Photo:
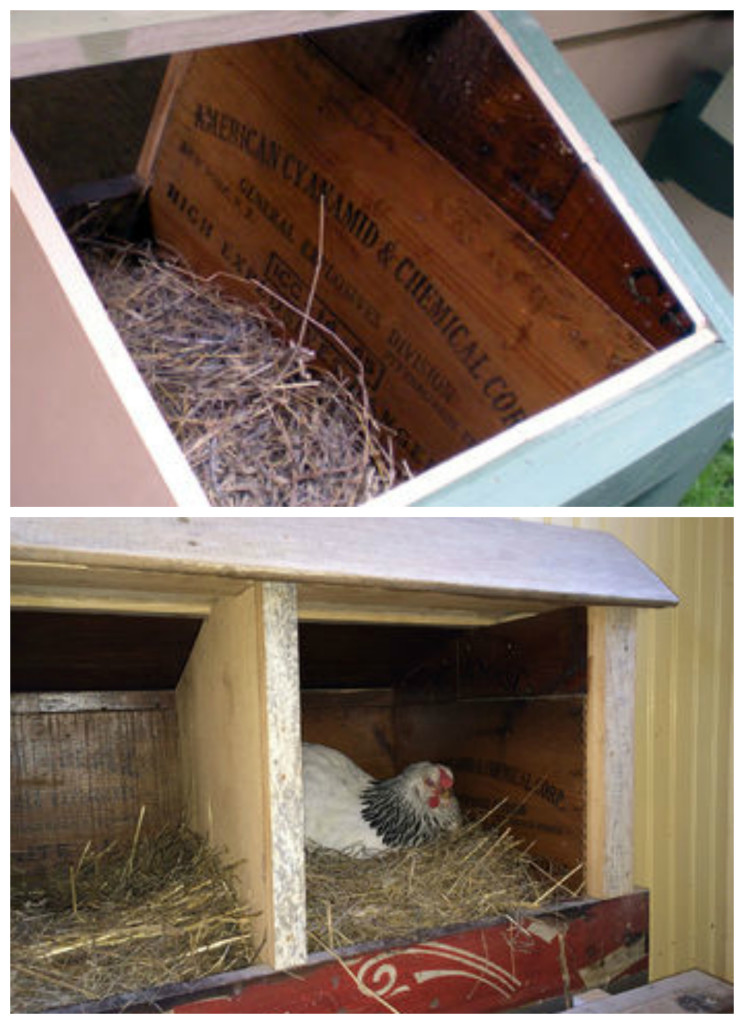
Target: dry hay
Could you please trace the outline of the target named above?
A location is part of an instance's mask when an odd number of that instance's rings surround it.
[[[455,833],[422,847],[388,853],[362,860],[317,847],[306,851],[308,938],[309,951],[344,947],[382,939],[407,937],[419,932],[537,908],[550,901],[579,895],[568,883],[580,876],[581,864],[557,880],[529,854],[507,828],[488,828],[484,817]]]
[[[112,320],[212,506],[350,506],[360,504],[395,485],[398,475],[390,433],[376,421],[370,408],[360,364],[350,352],[349,361],[360,368],[352,382],[312,365],[316,353],[289,338],[276,317],[263,306],[224,295],[212,282],[196,277],[175,257],[155,252],[150,246],[76,238],[84,264]]]
[[[183,982],[251,965],[259,954],[253,928],[255,915],[237,900],[232,884],[232,871],[202,839],[184,827],[166,829],[156,835],[139,837],[126,847],[114,842],[96,854],[86,847],[75,866],[61,865],[41,880],[15,882],[11,893],[11,1012],[41,1012],[48,1008],[101,999],[172,982]]]

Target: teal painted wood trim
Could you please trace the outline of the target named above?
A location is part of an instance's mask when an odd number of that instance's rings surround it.
[[[631,395],[557,428],[541,438],[530,441],[417,503],[423,506],[472,507],[507,506],[621,506],[646,503],[654,488],[676,477],[680,491],[676,497],[667,489],[663,504],[676,504],[686,488],[686,466],[692,472],[730,436],[733,422],[733,361],[730,349],[721,343],[710,346],[664,377],[635,389]]]
[[[633,506],[658,507],[675,507],[726,440],[730,437],[731,427],[730,409],[723,409],[704,423],[699,422],[688,432],[678,434],[672,441],[649,452],[635,463],[620,471],[618,475],[606,478],[596,487],[575,497],[570,504],[577,506],[612,506],[624,503]],[[626,500],[629,494],[633,495],[632,500]]]
[[[697,459],[684,462],[680,470],[653,487],[631,503],[635,506],[655,507],[666,506],[678,506],[682,497],[687,493],[720,449],[722,444],[729,436],[727,428],[718,423],[711,423],[709,433],[709,443],[705,444],[705,438],[702,430],[697,430],[694,439],[682,438],[678,439],[679,444],[691,446],[699,453]],[[670,459],[666,457],[664,466],[668,466]]]
[[[418,502],[422,506],[473,507],[674,505],[683,495],[691,475],[733,431],[733,299],[676,215],[534,19],[526,12],[494,12],[627,198],[662,252],[688,288],[721,341],[611,404],[519,447]]]

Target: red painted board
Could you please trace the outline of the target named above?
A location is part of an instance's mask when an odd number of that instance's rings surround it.
[[[586,988],[611,985],[623,976],[644,975],[648,967],[648,894],[641,891],[615,899],[574,903],[552,911],[523,917],[519,925],[509,920],[451,931],[419,942],[344,955],[345,969],[331,956],[314,957],[312,963],[291,973],[262,974],[242,984],[236,978],[228,988],[223,977],[221,991],[182,1005],[169,1004],[172,1011],[182,1013],[326,1013],[330,1012],[371,1013],[386,1012],[381,1000],[400,1012],[490,1012],[507,1011]]]

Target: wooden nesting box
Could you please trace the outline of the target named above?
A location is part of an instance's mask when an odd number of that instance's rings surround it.
[[[138,166],[138,186],[147,191],[156,238],[178,249],[196,269],[244,295],[247,281],[260,281],[260,292],[295,330],[313,293],[309,339],[320,361],[353,376],[362,370],[378,418],[395,430],[398,453],[418,475],[378,501],[385,504],[667,504],[675,500],[731,429],[730,352],[716,341],[728,335],[727,315],[700,277],[699,267],[668,243],[670,226],[648,195],[648,183],[606,139],[606,127],[533,24],[521,16],[451,11],[187,52],[173,56]],[[127,438],[128,460],[114,476],[119,504],[188,504],[205,500],[109,331],[97,331],[92,363],[108,371],[91,395],[118,434]],[[41,476],[33,462],[51,441],[42,424],[26,422],[23,398],[15,419],[17,504],[33,505],[53,490],[60,505],[63,482]],[[37,209],[40,199],[17,153],[18,238],[40,264],[55,232]],[[28,366],[39,363],[23,319],[42,315],[19,284],[19,394],[39,386]],[[72,349],[82,369],[95,319],[78,312]],[[93,480],[71,483],[69,504],[104,503]],[[68,300],[76,275],[61,255],[51,274]],[[87,443],[107,445],[106,432],[95,432]],[[141,484],[134,484],[134,465],[142,461]]]
[[[157,993],[158,1005],[184,1006],[225,993],[225,1010],[378,1009],[370,987],[404,1010],[470,1005],[473,1010],[516,1007],[580,988],[641,975],[646,967],[647,901],[633,886],[634,621],[637,607],[673,605],[676,597],[622,545],[608,535],[518,522],[462,519],[364,520],[15,519],[12,527],[13,851],[22,860],[69,855],[77,844],[126,831],[144,801],[161,821],[183,812],[193,827],[242,862],[240,886],[261,913],[264,967]],[[452,764],[463,804],[483,808],[505,798],[517,832],[551,863],[585,864],[586,899],[522,915],[519,940],[505,921],[454,922],[442,933],[342,952],[348,971],[324,953],[306,957],[300,737],[336,745],[380,777],[422,757]],[[378,969],[389,959],[396,991],[384,990]],[[270,973],[292,967],[305,981]]]

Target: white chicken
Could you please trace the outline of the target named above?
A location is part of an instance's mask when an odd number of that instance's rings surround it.
[[[456,829],[461,823],[461,812],[453,790],[454,777],[450,769],[442,765],[423,762],[412,764],[393,779],[376,780],[339,751],[319,744],[302,743],[306,845],[317,845],[360,857],[370,856],[392,848],[416,846],[431,840],[444,832]]]

